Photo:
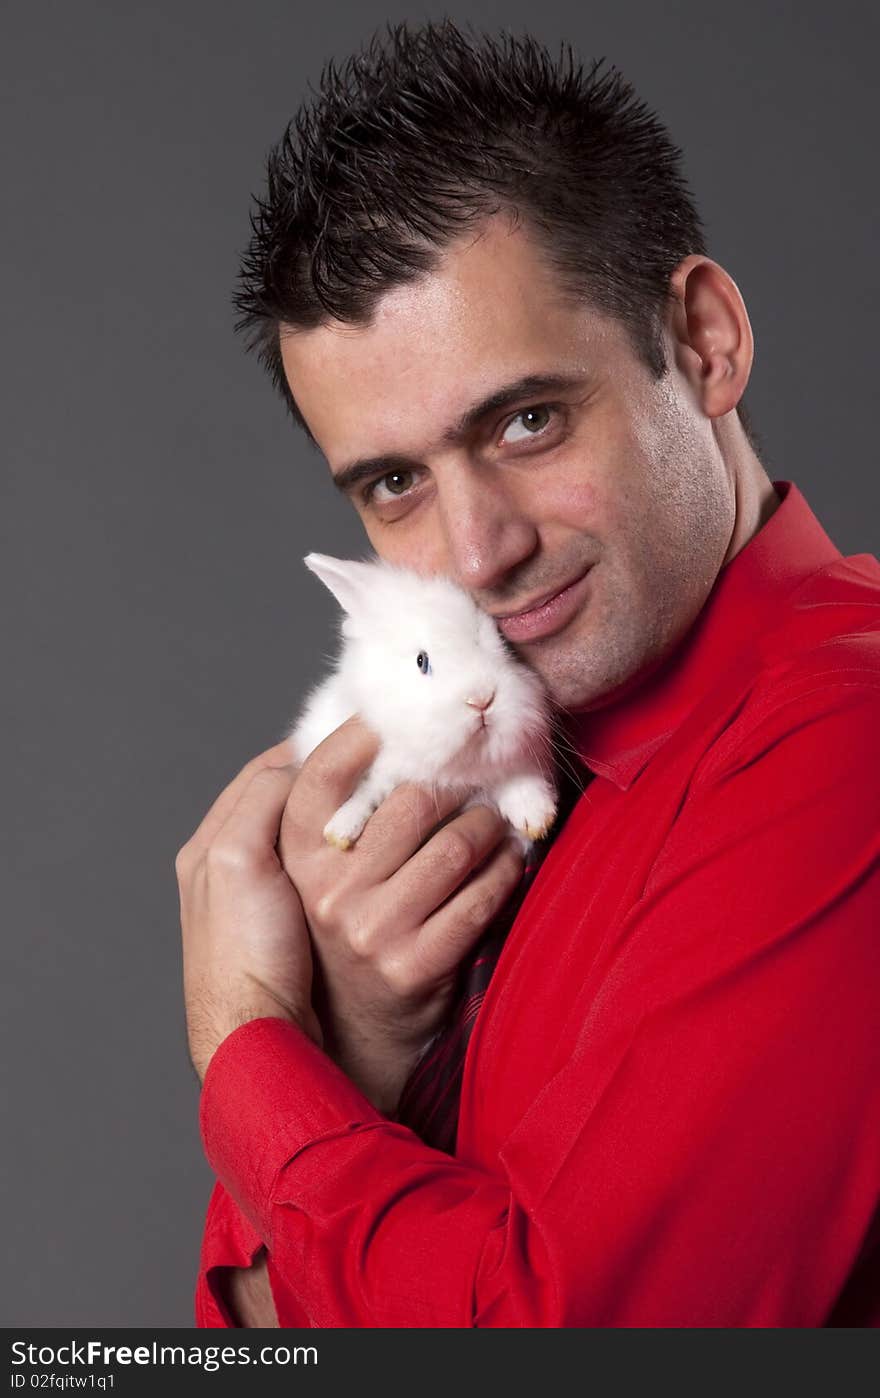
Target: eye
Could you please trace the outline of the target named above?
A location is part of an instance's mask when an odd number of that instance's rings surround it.
[[[554,405],[546,404],[540,404],[523,409],[511,419],[500,440],[508,444],[514,444],[532,438],[544,435],[554,410]],[[518,422],[522,423],[525,428],[519,435],[509,436],[509,430]]]
[[[424,651],[420,651],[417,656],[417,665],[420,671],[426,675],[431,673],[430,664],[428,654]]]
[[[376,488],[388,482],[399,482],[413,477],[413,472],[408,470],[397,470],[378,477],[366,485],[362,493],[362,498],[366,503],[373,499]],[[398,488],[388,486],[390,498],[398,498],[405,494],[407,487]],[[381,496],[378,503],[383,503]],[[384,500],[387,504],[387,496]]]

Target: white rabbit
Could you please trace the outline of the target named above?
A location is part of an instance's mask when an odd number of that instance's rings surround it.
[[[323,830],[325,840],[343,849],[355,842],[371,814],[397,785],[409,781],[432,790],[449,787],[462,792],[462,806],[494,805],[515,830],[524,853],[553,826],[556,810],[549,702],[540,678],[515,657],[494,623],[454,581],[439,575],[425,576],[378,559],[353,562],[311,552],[303,561],[331,591],[345,612],[339,631],[344,641],[333,673],[311,691],[287,739],[299,764],[339,725],[356,712],[381,741],[380,751],[350,798],[336,811]]]

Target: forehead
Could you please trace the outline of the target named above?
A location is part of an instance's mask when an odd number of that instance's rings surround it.
[[[391,289],[379,301],[369,326],[353,326],[334,321],[312,330],[281,334],[281,353],[290,388],[312,432],[332,465],[369,451],[401,450],[411,444],[420,450],[470,403],[525,375],[564,367],[573,373],[590,373],[615,337],[614,323],[564,296],[553,271],[524,230],[494,219],[480,231],[450,246],[433,271],[412,283]]]

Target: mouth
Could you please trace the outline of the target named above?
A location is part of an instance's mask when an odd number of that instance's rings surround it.
[[[589,590],[589,579],[593,564],[556,592],[534,603],[527,609],[517,613],[495,618],[501,632],[509,641],[517,641],[535,639],[553,634],[569,622]]]
[[[461,770],[469,771],[471,765],[475,764],[482,759],[482,740],[479,731],[472,733],[459,744],[449,761]]]

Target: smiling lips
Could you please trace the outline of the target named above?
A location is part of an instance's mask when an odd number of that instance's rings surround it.
[[[534,639],[552,634],[568,622],[580,603],[587,589],[587,580],[593,567],[588,567],[586,571],[558,592],[526,611],[496,619],[500,631],[509,640],[514,641]]]

